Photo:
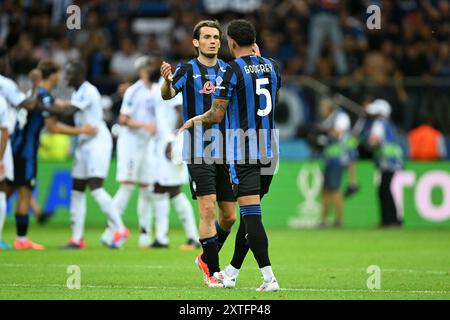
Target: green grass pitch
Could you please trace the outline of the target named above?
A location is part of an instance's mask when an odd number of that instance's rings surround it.
[[[47,246],[44,252],[0,251],[0,299],[450,299],[450,239],[448,230],[443,229],[401,230],[355,229],[302,231],[298,230],[268,229],[271,258],[274,270],[283,290],[275,293],[257,293],[254,289],[260,285],[261,277],[252,253],[248,255],[238,280],[236,289],[209,289],[202,284],[202,277],[194,262],[197,251],[184,252],[177,249],[185,240],[182,230],[174,229],[170,231],[171,247],[167,250],[141,250],[137,248],[137,229],[132,230],[132,236],[122,249],[113,251],[103,247],[98,241],[102,228],[88,227],[86,237],[88,248],[83,251],[64,251],[56,248],[67,240],[69,233],[69,226],[52,225],[44,227],[32,225],[30,234],[32,239]],[[367,289],[367,267],[375,264],[381,269],[381,288],[372,290]],[[69,265],[79,265],[81,273],[81,288],[69,290],[66,285],[69,275],[67,269]],[[234,232],[220,254],[222,267],[230,261],[234,240]],[[11,244],[14,237],[13,223],[9,219],[4,238]]]

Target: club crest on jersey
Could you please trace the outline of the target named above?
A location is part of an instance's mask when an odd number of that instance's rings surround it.
[[[202,90],[199,91],[199,93],[206,94],[210,94],[214,92],[215,92],[216,87],[215,86],[211,81],[206,81],[204,85]]]

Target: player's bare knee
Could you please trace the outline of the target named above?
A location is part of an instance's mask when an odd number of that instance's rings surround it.
[[[236,216],[236,212],[233,208],[233,210],[224,211],[220,210],[219,213],[219,222],[220,226],[221,226],[228,230],[233,226],[236,221],[237,217]]]
[[[201,215],[205,217],[211,217],[211,216],[215,217],[215,206],[213,202],[204,202],[200,204],[199,205],[199,210]]]
[[[198,198],[199,215],[201,220],[210,221],[214,221],[215,219],[215,202],[213,198],[212,197],[205,197]]]
[[[232,225],[236,220],[236,204],[235,202],[225,201],[221,201],[218,203],[219,209],[219,219],[223,221],[225,223],[229,223]]]

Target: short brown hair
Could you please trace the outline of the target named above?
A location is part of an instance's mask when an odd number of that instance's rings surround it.
[[[51,75],[55,73],[60,71],[61,68],[60,67],[56,62],[50,59],[45,59],[40,61],[37,67],[41,72],[42,76],[42,79],[46,79]]]
[[[207,27],[216,28],[219,32],[219,36],[221,39],[222,33],[222,31],[219,22],[216,20],[202,20],[196,24],[193,30],[193,38],[197,40],[199,40],[200,36],[200,31],[202,27]]]

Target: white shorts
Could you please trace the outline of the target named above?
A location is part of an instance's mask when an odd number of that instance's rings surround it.
[[[99,131],[95,137],[85,141],[81,141],[75,150],[74,163],[72,172],[72,176],[75,178],[84,180],[90,178],[105,178],[107,177],[111,160],[112,150],[112,138],[109,130],[105,127],[100,127]]]
[[[155,181],[155,149],[154,139],[151,137],[146,139],[128,134],[120,134],[117,143],[117,167],[116,180],[119,182],[129,181],[137,183],[148,184],[153,184]]]
[[[4,176],[0,176],[0,181],[6,180],[13,181],[14,181],[14,165],[10,140],[8,139],[7,143],[3,160],[5,168],[5,174]]]
[[[179,135],[176,140],[172,144],[172,160],[167,159],[165,152],[167,144],[167,139],[163,138],[158,141],[157,152],[158,157],[157,168],[157,182],[162,186],[170,187],[175,186],[180,186],[188,182],[188,172],[186,163],[181,160],[182,146],[183,146],[182,135]]]

